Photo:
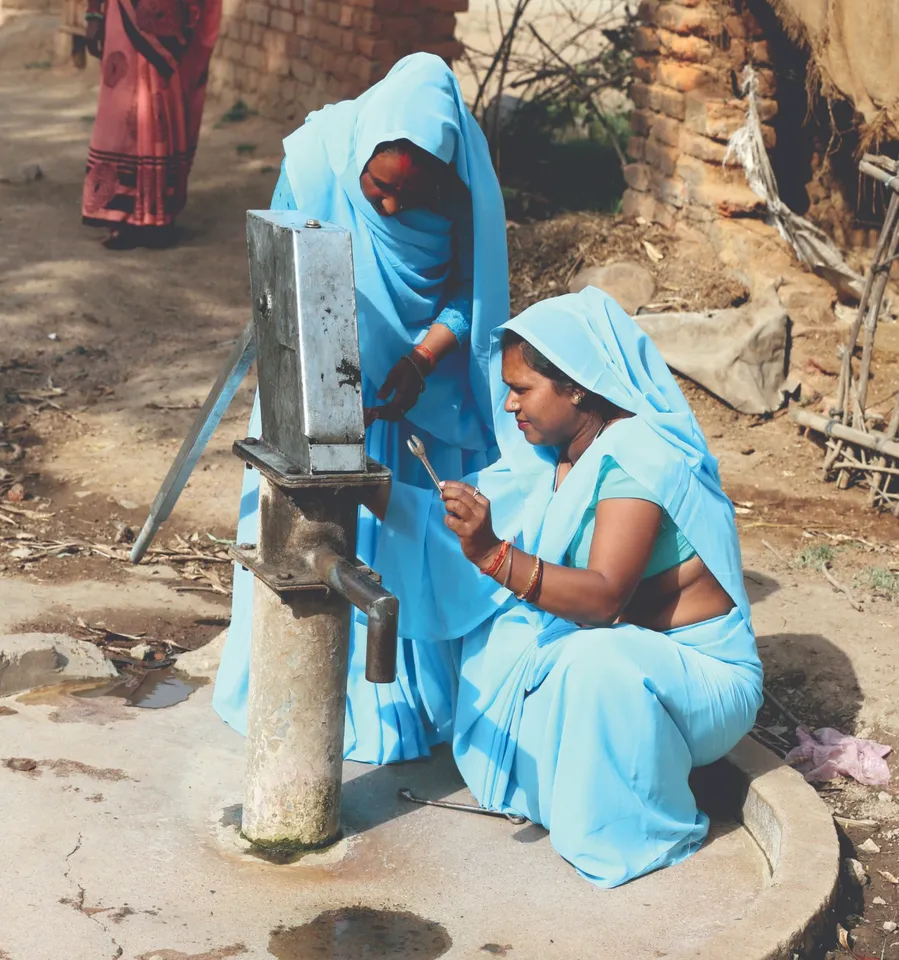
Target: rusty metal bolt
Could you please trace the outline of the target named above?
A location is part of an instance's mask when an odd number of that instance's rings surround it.
[[[272,298],[270,293],[267,292],[256,297],[255,305],[258,312],[263,317],[267,316],[271,309],[272,305]]]
[[[238,544],[239,549],[249,551],[256,549],[256,544],[254,543],[245,542]]]
[[[321,225],[319,221],[315,219],[308,219],[305,224],[305,227],[311,229],[320,229]]]
[[[246,445],[255,445],[259,443],[258,438],[252,437],[246,437],[243,442]]]

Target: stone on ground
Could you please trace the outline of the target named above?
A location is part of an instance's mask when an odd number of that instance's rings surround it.
[[[118,676],[114,666],[94,644],[61,634],[28,633],[0,636],[0,698],[35,688],[53,685],[65,680],[104,679]]]
[[[589,286],[597,287],[612,297],[631,315],[635,314],[639,308],[652,302],[656,289],[656,283],[651,273],[641,265],[630,261],[622,261],[603,265],[587,267],[579,271],[571,281],[569,287],[570,293],[577,293]]]

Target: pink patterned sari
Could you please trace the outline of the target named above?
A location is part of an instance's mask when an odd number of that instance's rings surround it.
[[[107,0],[99,102],[88,158],[83,195],[83,217],[84,223],[160,227],[171,225],[186,203],[187,182],[198,140],[210,57],[218,35],[222,0]]]

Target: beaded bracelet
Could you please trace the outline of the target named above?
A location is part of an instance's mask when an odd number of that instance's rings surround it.
[[[99,21],[105,21],[105,17],[102,13],[89,11],[84,14],[84,20],[86,23],[92,20]]]
[[[489,577],[493,577],[501,568],[505,560],[511,546],[511,542],[503,540],[501,544],[496,556],[487,568],[481,569],[481,573]]]
[[[413,353],[417,353],[425,358],[429,364],[430,368],[433,370],[436,366],[436,359],[434,353],[423,345],[419,344],[414,347],[412,351]]]

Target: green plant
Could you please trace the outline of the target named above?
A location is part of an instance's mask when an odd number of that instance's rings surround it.
[[[886,568],[873,567],[866,570],[861,578],[862,584],[875,594],[895,602],[899,602],[899,575]]]
[[[823,564],[833,562],[836,552],[834,548],[828,545],[810,545],[801,550],[795,562],[799,567],[820,569]]]
[[[237,100],[231,108],[224,113],[216,126],[220,126],[226,124],[230,124],[242,122],[252,116],[257,115],[257,111],[251,108],[243,100]]]

